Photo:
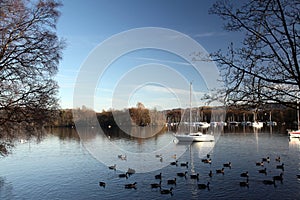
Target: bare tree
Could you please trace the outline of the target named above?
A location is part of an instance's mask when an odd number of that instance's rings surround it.
[[[62,51],[65,43],[56,36],[56,24],[60,14],[58,8],[62,5],[54,0],[40,0],[36,1],[22,0],[0,0],[0,135],[1,145],[5,146],[5,140],[10,140],[14,135],[14,127],[24,127],[28,128],[31,134],[33,128],[40,127],[45,123],[50,121],[52,116],[58,105],[56,96],[58,89],[57,84],[52,77],[57,73],[58,65],[62,55]]]
[[[225,81],[226,89],[224,96],[228,104],[247,104],[256,107],[265,103],[279,103],[296,109],[299,100],[300,78],[299,58],[300,50],[299,30],[300,24],[300,0],[253,0],[247,1],[242,5],[236,8],[230,1],[222,0],[216,2],[210,10],[210,13],[218,15],[225,21],[224,26],[225,29],[232,32],[240,32],[245,35],[242,44],[231,44],[226,53],[221,51],[211,54],[212,59],[218,63]]]

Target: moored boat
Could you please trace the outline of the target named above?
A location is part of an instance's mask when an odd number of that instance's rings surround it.
[[[297,131],[289,131],[288,133],[290,137],[299,138],[300,138],[300,130],[295,130]]]
[[[210,142],[214,141],[214,136],[209,134],[204,134],[201,132],[194,132],[196,133],[180,134],[174,134],[175,137],[181,142]]]

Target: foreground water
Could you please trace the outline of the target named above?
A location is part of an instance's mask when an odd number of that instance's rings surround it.
[[[62,129],[52,130],[52,134],[48,134],[40,141],[27,141],[18,143],[9,156],[0,159],[0,199],[163,199],[204,199],[300,199],[300,179],[295,175],[300,174],[300,142],[298,138],[290,140],[284,131],[264,129],[260,130],[245,129],[236,127],[224,129],[216,142],[212,144],[196,143],[192,145],[174,143],[174,148],[188,148],[182,156],[177,156],[178,166],[169,165],[169,159],[165,158],[163,154],[158,158],[153,154],[153,162],[158,166],[166,166],[157,170],[144,173],[137,173],[125,178],[119,178],[118,174],[124,172],[117,170],[109,170],[107,166],[99,161],[87,150],[75,131],[71,129]],[[164,145],[170,141],[174,141],[174,137],[170,131],[149,139],[143,140],[136,140],[115,137],[114,140],[117,144],[125,149],[135,149],[141,152],[145,151],[150,152]],[[174,188],[172,194],[162,195],[159,189],[151,189],[150,183],[160,183],[154,176],[162,172],[162,189]],[[272,180],[272,176],[277,176],[283,171],[283,182],[276,181],[275,185],[264,185],[263,180]],[[239,182],[247,180],[240,176],[241,172],[249,171],[249,187],[241,187]],[[226,162],[231,162],[233,167],[224,169],[224,174],[216,174],[216,169],[221,169]],[[255,165],[257,161],[269,156],[270,162],[265,162],[264,167]],[[208,148],[212,164],[200,162],[205,156]],[[124,184],[137,182],[136,189],[125,189]],[[210,182],[209,189],[199,189],[197,184]],[[112,164],[117,155],[111,155],[106,146],[101,153],[112,156]],[[167,179],[176,179],[176,185],[167,185]],[[119,161],[132,167],[129,155],[127,160]],[[186,178],[177,176],[177,173],[188,171]],[[190,178],[190,174],[199,173],[199,180]],[[267,168],[267,174],[261,174],[257,170]],[[106,187],[99,187],[99,181],[106,182]],[[189,162],[188,167],[181,167],[180,163]],[[275,167],[284,163],[284,170]],[[211,169],[214,174],[211,178],[208,174]],[[280,155],[281,163],[275,160]],[[142,159],[140,165],[144,164]],[[101,140],[101,137],[96,139]]]

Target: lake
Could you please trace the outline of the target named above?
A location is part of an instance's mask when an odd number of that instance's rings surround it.
[[[94,130],[85,130],[88,138],[79,137],[75,130],[70,128],[51,129],[41,140],[22,141],[16,141],[16,147],[12,149],[12,153],[6,157],[0,158],[0,199],[205,199],[279,199],[300,199],[300,179],[295,175],[300,174],[300,140],[295,138],[290,140],[285,131],[278,127],[265,127],[259,130],[248,127],[224,127],[224,129],[216,128],[207,131],[217,135],[218,139],[212,143],[205,143],[181,144],[176,142],[172,133],[168,131],[146,139],[126,137],[111,133],[108,138],[96,133],[88,134]],[[155,179],[155,175],[162,173],[161,185],[163,190],[173,187],[172,194],[161,194],[159,188],[151,188],[150,184],[159,183],[159,179]],[[275,185],[264,185],[263,180],[272,180],[272,176],[278,176],[283,172],[283,181],[276,181]],[[119,174],[129,167],[134,169],[138,172],[126,178],[120,178]],[[249,171],[248,187],[241,187],[239,183],[247,180],[239,174]],[[231,168],[225,167],[224,174],[216,174],[216,170],[223,168],[223,163],[232,162]],[[263,157],[270,157],[270,162],[264,162],[264,166],[256,166],[256,162],[261,162]],[[124,185],[137,182],[136,189],[126,189]],[[206,184],[210,182],[209,189],[198,189],[198,184]],[[176,178],[176,185],[168,185],[166,180]],[[202,159],[206,158],[208,153],[212,164],[203,163]],[[110,170],[107,166],[116,164],[118,170]],[[191,179],[190,175],[199,173],[199,179]],[[176,173],[183,173],[187,171],[186,177],[179,177]],[[178,160],[178,166],[169,164],[174,160]],[[98,186],[100,181],[106,182],[105,187]],[[126,160],[118,157],[119,153],[126,156]],[[257,171],[266,168],[266,175]],[[276,166],[284,164],[284,171]],[[188,162],[188,167],[179,164]],[[280,156],[280,163],[274,159]],[[212,177],[209,176],[210,169],[213,173]]]

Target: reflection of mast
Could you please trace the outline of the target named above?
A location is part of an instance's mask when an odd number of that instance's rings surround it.
[[[192,118],[192,100],[191,102],[192,96],[192,82],[190,82],[190,106],[189,121],[189,133],[191,133],[191,132],[192,120],[191,122]]]

